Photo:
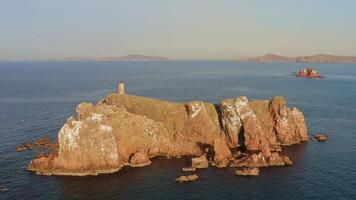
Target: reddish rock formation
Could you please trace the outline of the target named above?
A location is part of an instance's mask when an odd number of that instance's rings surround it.
[[[58,133],[58,144],[48,144],[46,140],[36,142],[54,149],[48,156],[35,159],[30,163],[28,169],[39,174],[76,175],[84,175],[115,172],[126,165],[133,166],[144,166],[151,162],[149,158],[157,156],[173,157],[190,156],[199,156],[192,159],[192,168],[207,168],[210,160],[217,167],[226,167],[230,161],[237,166],[268,166],[286,164],[286,159],[277,152],[281,150],[280,145],[287,145],[296,144],[308,139],[307,131],[303,114],[295,108],[289,110],[283,97],[276,97],[269,101],[262,101],[258,100],[249,102],[245,96],[223,100],[220,106],[195,100],[185,104],[128,95],[122,92],[118,94],[110,94],[104,98],[96,105],[89,103],[80,103],[77,107],[77,118],[70,117]],[[259,151],[251,155],[243,153],[232,154],[230,148],[237,148]]]
[[[229,161],[232,157],[232,154],[230,150],[225,141],[220,138],[216,138],[214,142],[214,166],[220,168],[225,167],[228,165]]]
[[[249,104],[247,98],[244,96],[237,98],[235,101],[235,108],[242,122],[243,127],[244,131],[244,135],[245,141],[244,140],[245,147],[249,150],[259,150],[266,146],[269,146],[269,143],[268,138],[265,131],[263,130],[262,125],[259,119],[256,115],[256,114]]]
[[[269,107],[269,111],[272,115],[274,122],[274,130],[278,139],[280,143],[284,145],[288,145],[298,143],[301,141],[308,141],[307,129],[305,123],[304,116],[298,109],[294,108],[291,109],[287,108],[285,98],[280,96],[278,96],[273,98],[270,102]]]

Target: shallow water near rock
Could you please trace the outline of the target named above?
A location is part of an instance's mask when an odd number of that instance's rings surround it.
[[[311,79],[297,78],[291,74],[305,65],[301,64],[264,63],[239,63],[227,61],[163,61],[157,62],[0,62],[0,199],[224,199],[351,199],[356,197],[356,132],[356,65],[340,64],[314,64],[318,71],[325,75],[325,79]],[[28,172],[26,168],[29,162],[36,155],[36,150],[17,152],[14,146],[46,136],[56,139],[59,130],[69,116],[75,114],[75,107],[81,100],[95,103],[108,93],[116,90],[116,83],[121,80],[125,80],[127,93],[175,101],[186,102],[192,100],[200,100],[217,103],[226,98],[244,95],[251,99],[268,99],[277,95],[285,96],[289,106],[298,108],[304,113],[309,129],[309,135],[319,132],[327,135],[329,140],[323,143],[312,140],[304,144],[284,147],[284,151],[293,161],[293,166],[283,167],[261,168],[259,177],[236,177],[234,168],[218,169],[214,168],[200,169],[195,172],[199,177],[197,181],[189,183],[177,183],[173,179],[186,174],[180,170],[189,165],[189,158],[173,159],[155,158],[150,166],[139,168],[126,167],[116,173],[97,176],[77,177],[41,176]]]

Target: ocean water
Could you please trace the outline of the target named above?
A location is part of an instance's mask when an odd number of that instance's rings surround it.
[[[314,66],[328,78],[317,80],[297,78],[290,74],[296,71],[304,64],[260,63],[239,63],[228,61],[163,61],[157,62],[0,62],[0,199],[174,199],[356,199],[356,65],[336,64],[315,64]],[[125,80],[127,93],[162,99],[184,102],[191,100],[201,100],[216,103],[225,98],[244,95],[251,99],[268,99],[277,95],[285,96],[290,107],[297,107],[304,112],[310,135],[319,131],[329,136],[329,141],[321,143],[312,140],[304,144],[284,148],[285,153],[290,156],[294,163],[291,167],[262,168],[258,177],[235,177],[233,168],[220,169],[210,168],[197,171],[200,179],[194,183],[182,184],[177,183],[173,180],[182,174],[181,168],[189,165],[189,159],[171,159],[155,158],[150,166],[142,168],[125,168],[116,173],[97,176],[79,177],[41,176],[28,172],[26,167],[37,151],[15,152],[15,145],[35,140],[45,135],[55,139],[59,130],[68,117],[75,114],[75,108],[78,103],[84,101],[95,103],[107,93],[115,90],[119,80]]]

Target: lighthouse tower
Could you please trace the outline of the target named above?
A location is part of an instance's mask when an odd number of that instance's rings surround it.
[[[124,81],[120,81],[118,84],[118,93],[124,95],[125,93],[125,85]]]

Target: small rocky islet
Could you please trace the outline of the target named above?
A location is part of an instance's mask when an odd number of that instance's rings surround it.
[[[55,149],[47,154],[37,157],[29,163],[28,170],[41,175],[64,175],[77,176],[94,175],[119,171],[123,166],[141,167],[151,164],[151,158],[158,156],[171,157],[178,157],[187,156],[191,158],[191,165],[181,169],[185,172],[193,172],[200,168],[206,168],[210,166],[219,168],[232,167],[236,168],[236,175],[259,175],[259,167],[284,166],[293,164],[291,159],[283,154],[282,146],[297,144],[307,141],[309,137],[303,113],[296,108],[288,108],[284,97],[276,96],[269,100],[258,100],[250,101],[244,96],[222,100],[219,104],[213,104],[200,101],[191,101],[187,103],[179,103],[125,94],[124,82],[120,82],[118,86],[118,92],[109,94],[95,105],[91,103],[80,103],[76,109],[77,116],[68,118],[58,134],[58,143],[53,144],[47,141],[39,141],[44,145]],[[193,181],[199,179],[196,174],[176,178],[180,182]],[[19,150],[27,147],[22,145]]]
[[[316,69],[312,67],[306,67],[301,69],[295,74],[297,77],[308,78],[314,78],[312,79],[317,78],[317,79],[320,78],[324,78],[326,77],[318,73]]]

